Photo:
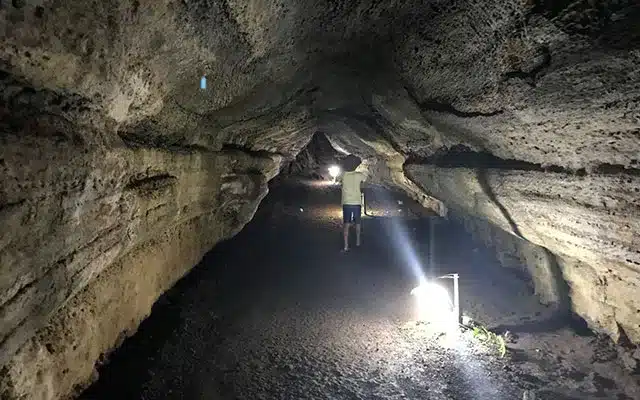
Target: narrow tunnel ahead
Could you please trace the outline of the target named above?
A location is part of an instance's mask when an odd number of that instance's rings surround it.
[[[526,281],[501,267],[488,251],[477,247],[460,227],[447,223],[436,224],[433,237],[435,268],[429,272],[429,221],[425,219],[366,218],[363,223],[363,247],[356,252],[340,254],[339,192],[336,186],[303,184],[290,181],[276,181],[252,222],[234,238],[217,246],[193,271],[157,302],[151,315],[100,370],[100,379],[80,397],[84,399],[443,399],[522,399],[524,391],[534,391],[539,399],[639,398],[638,386],[609,359],[611,347],[597,337],[574,330],[569,320],[560,325],[545,323],[550,311],[538,303]],[[409,294],[417,279],[406,260],[410,248],[426,273],[461,273],[461,289],[464,313],[490,327],[511,326],[505,358],[469,333],[456,343],[447,343],[427,325],[414,323],[414,306]]]

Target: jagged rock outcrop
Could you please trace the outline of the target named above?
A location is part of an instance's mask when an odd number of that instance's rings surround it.
[[[361,155],[374,181],[402,188],[426,206],[466,218],[469,227],[507,259],[515,257],[527,266],[544,301],[565,303],[597,329],[640,343],[637,291],[640,284],[639,204],[640,134],[640,8],[635,0],[577,1],[516,0],[502,1],[259,1],[212,0],[164,1],[126,0],[93,1],[25,0],[0,3],[0,252],[0,393],[9,398],[62,398],[88,382],[96,360],[134,330],[155,299],[189,269],[215,242],[232,235],[249,219],[266,190],[266,182],[307,144],[314,132],[324,132],[336,149]],[[207,90],[198,89],[202,75],[207,76]]]

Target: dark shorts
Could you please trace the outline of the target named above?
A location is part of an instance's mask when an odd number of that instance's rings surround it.
[[[361,205],[343,205],[343,223],[354,223],[359,224],[361,220]]]

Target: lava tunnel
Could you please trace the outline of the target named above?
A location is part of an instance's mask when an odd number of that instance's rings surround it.
[[[405,0],[228,0],[106,1],[0,0],[0,399],[388,399],[640,399],[640,4],[635,0]],[[362,246],[341,254],[343,163],[356,156],[362,178]]]

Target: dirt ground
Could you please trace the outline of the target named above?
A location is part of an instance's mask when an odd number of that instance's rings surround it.
[[[622,368],[616,348],[607,340],[588,331],[578,321],[554,318],[553,310],[538,303],[526,278],[500,267],[490,251],[478,247],[461,228],[444,221],[434,224],[432,237],[429,219],[366,217],[363,223],[363,247],[341,254],[340,189],[329,185],[276,182],[252,221],[236,237],[219,245],[187,276],[157,302],[151,315],[135,334],[99,368],[100,379],[82,395],[82,399],[512,399],[640,399],[640,379]],[[415,322],[415,303],[409,291],[418,284],[418,271],[431,275],[459,272],[463,313],[486,326],[508,331],[505,357],[467,331],[454,341],[426,325]],[[379,210],[371,210],[372,215],[389,215]]]

